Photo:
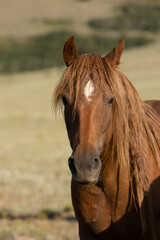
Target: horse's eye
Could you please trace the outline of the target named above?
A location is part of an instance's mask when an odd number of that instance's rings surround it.
[[[113,97],[112,97],[108,100],[107,104],[112,104],[113,100]]]
[[[63,96],[62,99],[64,105],[66,105],[67,104],[67,100],[65,96]]]

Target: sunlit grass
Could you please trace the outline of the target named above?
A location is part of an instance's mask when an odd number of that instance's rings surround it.
[[[51,220],[41,219],[42,220],[29,219],[24,221],[20,219],[13,221],[5,219],[1,220],[0,233],[0,239],[3,240],[63,240],[78,240],[78,231],[76,222],[71,221],[71,222],[62,220],[50,221]],[[71,231],[67,231],[67,229],[70,230],[71,228]]]

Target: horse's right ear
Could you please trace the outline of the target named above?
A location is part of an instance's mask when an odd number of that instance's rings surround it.
[[[122,54],[124,47],[124,42],[121,38],[120,40],[114,49],[113,49],[103,58],[109,60],[110,64],[113,66],[117,67],[120,63],[121,54]]]
[[[73,62],[78,56],[78,50],[76,45],[74,41],[74,36],[72,36],[68,39],[67,39],[64,45],[63,52],[63,56],[64,62],[65,62],[67,66],[71,65]]]

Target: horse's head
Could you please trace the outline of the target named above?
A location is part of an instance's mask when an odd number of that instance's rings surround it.
[[[86,54],[78,57],[78,53],[73,36],[66,41],[64,46],[63,57],[67,67],[67,69],[59,86],[59,90],[63,92],[61,95],[64,106],[65,121],[70,142],[71,147],[73,151],[69,159],[69,165],[74,181],[81,183],[96,183],[99,178],[102,166],[102,163],[100,157],[106,142],[107,136],[109,133],[112,120],[112,114],[114,102],[114,96],[110,87],[107,83],[106,75],[104,74],[105,68],[105,62],[108,62],[111,67],[114,67],[118,65],[120,61],[120,57],[123,49],[123,41],[121,40],[115,48],[103,58],[101,56],[97,55]]]

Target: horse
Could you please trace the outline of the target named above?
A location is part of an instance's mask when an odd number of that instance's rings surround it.
[[[124,46],[122,38],[118,43],[105,57],[95,54],[84,54],[79,57],[77,48],[73,36],[65,41],[63,52],[63,58],[67,67],[61,79],[56,88],[54,96],[54,105],[56,109],[60,104],[64,110],[64,117],[67,131],[72,153],[68,161],[72,176],[71,185],[71,194],[75,215],[78,221],[80,240],[156,240],[160,239],[160,127],[160,101],[151,101],[145,102],[141,100],[135,88],[123,73],[118,70],[121,56]]]

